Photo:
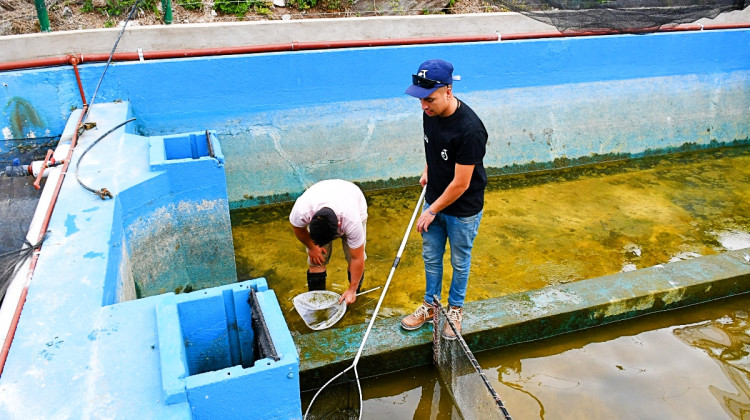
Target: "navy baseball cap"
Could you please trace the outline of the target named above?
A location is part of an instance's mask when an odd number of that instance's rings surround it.
[[[420,65],[417,73],[412,76],[412,84],[406,89],[405,93],[417,98],[426,98],[439,88],[444,86],[451,85],[454,80],[460,80],[460,76],[453,76],[453,65],[445,60],[437,59],[433,59],[424,62]]]

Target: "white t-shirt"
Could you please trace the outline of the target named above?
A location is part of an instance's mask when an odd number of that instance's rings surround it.
[[[290,223],[296,227],[307,227],[310,223],[314,214],[323,207],[331,208],[335,213],[340,223],[338,234],[346,239],[348,246],[353,249],[361,247],[365,242],[365,234],[363,226],[363,222],[367,220],[367,203],[361,190],[354,184],[348,181],[337,179],[319,181],[305,191],[296,201],[289,216]]]

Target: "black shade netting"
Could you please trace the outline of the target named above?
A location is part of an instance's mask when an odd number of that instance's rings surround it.
[[[250,289],[249,301],[251,308],[252,327],[254,332],[254,353],[258,355],[257,359],[269,358],[275,361],[279,361],[280,359],[271,338],[270,332],[266,323],[254,289]]]
[[[567,33],[582,32],[647,32],[675,26],[680,24],[691,23],[703,18],[713,18],[726,11],[745,9],[745,0],[490,0],[496,5],[556,27],[561,32]]]
[[[18,250],[8,251],[0,254],[0,302],[2,302],[11,283],[23,265],[40,245],[44,239],[43,237],[38,244],[34,245],[24,239],[24,246]]]
[[[452,324],[436,296],[433,301],[433,360],[438,372],[439,379],[453,401],[454,407],[463,419],[494,419],[511,420],[511,416],[486,376],[457,328],[453,324],[454,339],[445,338],[443,332],[447,323]]]
[[[361,404],[359,384],[357,380],[355,371],[351,368],[346,370],[332,380],[332,382],[320,389],[314,400],[310,402],[306,412],[305,420],[353,420],[361,418]]]

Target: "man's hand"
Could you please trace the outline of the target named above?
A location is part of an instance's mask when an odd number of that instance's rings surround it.
[[[364,244],[357,248],[350,248],[350,259],[348,267],[348,270],[350,274],[350,282],[349,286],[339,299],[339,303],[344,302],[348,305],[356,301],[357,290],[362,280],[364,270],[365,250]]]
[[[310,260],[314,265],[321,266],[325,266],[326,256],[326,251],[324,247],[316,246],[318,245],[314,245],[310,248],[308,248],[308,253]]]
[[[428,231],[428,227],[432,222],[435,218],[435,216],[429,213],[429,207],[428,210],[424,210],[417,221],[417,231],[420,233]]]
[[[420,216],[417,222],[417,231],[421,233],[428,231],[428,227],[432,222],[440,211],[455,202],[469,187],[475,165],[467,165],[455,164],[454,177],[445,190]],[[427,181],[426,170],[419,182]]]
[[[340,299],[339,298],[339,303],[346,302],[347,306],[355,302],[356,300],[356,289],[352,290],[353,289],[347,289],[342,295]]]

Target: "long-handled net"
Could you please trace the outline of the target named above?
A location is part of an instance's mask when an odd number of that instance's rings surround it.
[[[427,188],[423,189],[409,223],[385,285],[364,335],[357,353],[351,365],[325,383],[314,395],[305,412],[304,419],[361,419],[362,392],[357,368],[363,349],[371,331],[382,303],[387,292],[395,270],[399,263],[413,224],[419,211]]]
[[[479,364],[455,325],[449,319],[437,296],[433,296],[433,332],[434,364],[438,367],[439,376],[445,387],[450,394],[456,408],[463,419],[498,419],[511,420],[511,417],[497,393],[483,372]],[[447,324],[455,335],[455,339],[449,340],[444,337],[442,333]]]

